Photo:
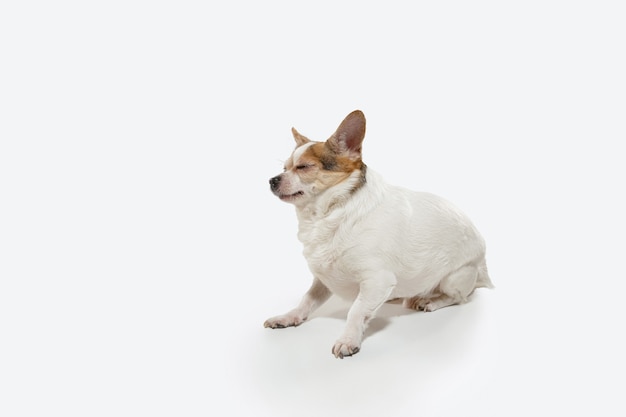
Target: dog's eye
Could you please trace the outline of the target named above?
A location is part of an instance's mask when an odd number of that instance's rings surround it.
[[[312,165],[308,164],[310,165],[300,165],[296,166],[297,171],[298,170],[302,170],[312,167]]]

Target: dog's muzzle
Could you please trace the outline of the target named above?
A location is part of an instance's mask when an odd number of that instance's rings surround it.
[[[269,180],[270,186],[272,192],[276,193],[280,185],[282,177],[283,176],[279,175],[274,177]]]

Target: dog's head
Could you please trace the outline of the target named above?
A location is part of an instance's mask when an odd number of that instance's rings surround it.
[[[296,148],[286,162],[283,173],[274,177],[269,180],[271,191],[282,200],[299,206],[305,205],[332,188],[341,194],[350,194],[362,186],[365,182],[365,166],[361,158],[361,148],[365,133],[366,122],[363,112],[356,110],[347,116],[341,123],[334,134],[325,142],[312,141],[299,133],[296,129],[292,128],[292,132],[296,143]]]

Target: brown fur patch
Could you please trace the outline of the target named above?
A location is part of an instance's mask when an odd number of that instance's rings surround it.
[[[354,159],[344,155],[336,153],[330,146],[323,142],[318,142],[308,148],[297,161],[293,161],[294,166],[304,166],[311,165],[317,169],[305,169],[299,174],[302,180],[306,181],[317,182],[318,189],[327,189],[347,179],[355,170],[361,170],[361,180],[353,191],[361,187],[365,182],[365,165],[360,158]]]
[[[304,154],[303,157],[308,156],[318,160],[324,170],[334,172],[340,172],[350,174],[356,170],[361,169],[363,163],[361,159],[353,159],[347,156],[336,153],[327,144],[322,142],[323,143],[317,143],[309,148]]]

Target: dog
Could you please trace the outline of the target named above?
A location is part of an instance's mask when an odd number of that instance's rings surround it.
[[[352,301],[343,333],[332,347],[333,356],[343,359],[360,351],[365,328],[384,302],[401,299],[404,307],[431,312],[444,307],[466,302],[476,288],[493,286],[488,274],[485,257],[485,242],[473,224],[460,210],[444,199],[429,193],[412,191],[388,184],[362,161],[362,145],[366,129],[366,118],[359,109],[347,115],[326,142],[313,141],[291,128],[297,146],[285,163],[283,172],[269,180],[271,191],[281,200],[294,205],[299,223],[298,236],[303,245],[303,254],[313,275],[313,282],[297,307],[286,313],[266,320],[263,326],[274,329],[300,325],[333,294]]]

